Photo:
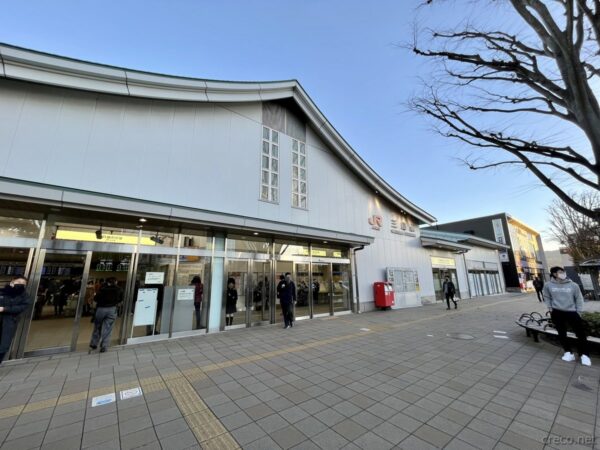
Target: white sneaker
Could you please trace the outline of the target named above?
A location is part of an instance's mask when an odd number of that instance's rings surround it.
[[[576,358],[574,354],[570,352],[565,352],[561,359],[564,361],[569,362],[575,361]]]
[[[582,355],[581,357],[581,361],[582,365],[587,366],[592,366],[590,358],[586,355]]]

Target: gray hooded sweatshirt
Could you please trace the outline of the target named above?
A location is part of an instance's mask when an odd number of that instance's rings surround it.
[[[544,302],[549,309],[555,309],[565,311],[575,311],[579,313],[583,312],[583,297],[579,286],[574,282],[569,279],[562,280],[551,278],[550,282],[546,283],[543,288],[543,294]]]

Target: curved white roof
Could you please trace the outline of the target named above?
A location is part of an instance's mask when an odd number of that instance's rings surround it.
[[[72,59],[8,45],[0,43],[0,77],[109,94],[156,99],[201,102],[256,102],[292,98],[308,118],[318,135],[336,154],[345,164],[379,195],[400,209],[414,216],[425,224],[435,222],[435,217],[408,201],[386,182],[358,155],[329,122],[304,90],[298,81],[294,80],[267,82],[236,82],[209,80],[165,75],[132,70]]]

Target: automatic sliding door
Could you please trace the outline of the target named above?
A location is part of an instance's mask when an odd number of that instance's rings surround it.
[[[252,294],[252,300],[248,308],[249,324],[257,324],[270,321],[270,310],[271,270],[271,261],[266,261],[254,260],[252,263],[252,276],[249,281]]]
[[[313,315],[331,314],[332,310],[332,271],[331,264],[315,263],[312,266],[312,274],[313,284],[312,289],[313,311]]]
[[[332,264],[333,301],[333,308],[334,312],[346,311],[350,309],[350,299],[351,295],[350,282],[350,276],[351,272],[349,264]]]
[[[296,290],[297,302],[295,308],[295,318],[310,317],[310,271],[308,263],[296,263],[294,273],[294,281],[296,285]]]
[[[71,351],[73,342],[77,342],[77,330],[78,320],[77,315],[83,296],[81,289],[82,280],[86,259],[86,253],[69,253],[44,251],[43,262],[36,275],[37,283],[33,313],[33,317],[30,325],[25,348],[25,353],[29,353],[41,351]]]
[[[227,284],[226,293],[224,301],[226,321],[225,326],[246,325],[247,321],[247,312],[249,300],[248,297],[248,278],[250,261],[246,260],[239,260],[229,259],[227,266]]]

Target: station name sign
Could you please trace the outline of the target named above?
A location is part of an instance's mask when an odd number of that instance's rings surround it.
[[[416,227],[411,217],[405,214],[393,214],[390,218],[390,232],[396,234],[412,236],[416,236]],[[369,224],[373,230],[379,231],[383,228],[384,218],[379,215],[372,215],[368,219]]]

